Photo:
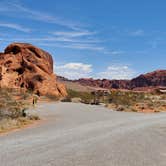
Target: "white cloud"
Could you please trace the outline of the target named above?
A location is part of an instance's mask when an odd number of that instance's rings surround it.
[[[99,78],[115,79],[130,79],[134,77],[135,75],[135,73],[133,69],[129,68],[129,66],[125,65],[112,65],[110,66],[106,69],[107,70],[96,74],[96,77]]]
[[[90,77],[90,75],[92,71],[92,66],[91,64],[87,64],[75,62],[70,62],[72,63],[68,63],[63,65],[55,65],[54,69],[56,74],[62,76],[63,76],[70,79],[76,79],[81,78]]]
[[[30,32],[31,30],[31,29],[24,27],[18,24],[8,23],[1,23],[0,21],[0,27],[6,27],[12,29],[13,29],[24,32]]]
[[[130,32],[130,35],[135,37],[139,36],[143,36],[144,35],[144,31],[140,29],[137,30],[132,32]]]
[[[107,68],[105,71],[94,74],[92,73],[93,69],[92,65],[90,64],[79,63],[75,62],[70,62],[72,63],[68,63],[61,65],[56,65],[54,66],[54,70],[57,75],[63,76],[70,79],[88,78],[91,78],[89,77],[104,79],[104,78],[109,79],[130,79],[134,77],[136,73],[135,72],[133,69],[129,68],[129,66],[125,65],[112,65],[108,67]]]

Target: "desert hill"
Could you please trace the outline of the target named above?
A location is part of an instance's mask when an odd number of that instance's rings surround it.
[[[66,78],[58,76],[58,80],[65,83],[66,85],[71,84],[75,85],[74,84],[74,83],[84,86],[93,87],[97,87],[109,89],[119,89],[138,90],[147,90],[152,89],[158,87],[166,87],[166,70],[158,70],[145,74],[143,74],[137,77],[130,80],[118,80],[100,79],[87,78],[83,78],[76,80],[69,80]]]

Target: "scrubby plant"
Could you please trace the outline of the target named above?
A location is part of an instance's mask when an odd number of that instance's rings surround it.
[[[22,99],[21,94],[22,96],[22,92],[18,90],[13,89],[1,88],[0,91],[0,132],[3,132],[10,129],[18,128],[22,126],[26,125],[35,120],[37,120],[40,118],[36,115],[27,115],[26,110],[29,106],[25,99],[26,98]],[[19,100],[18,98],[19,95]]]
[[[64,98],[60,101],[63,102],[72,102],[71,98],[67,96],[67,97]]]
[[[26,107],[25,103],[24,103],[20,101],[15,100],[12,96],[13,91],[12,91],[8,89],[0,89],[0,115],[1,119],[3,117],[9,117],[14,119],[15,118],[21,117],[22,115],[22,110],[26,108]]]
[[[47,94],[44,96],[50,100],[55,101],[57,101],[61,98],[55,95],[49,94]]]
[[[147,100],[145,98],[145,93],[141,92],[137,93],[139,92],[125,91],[119,91],[121,90],[117,91],[119,90],[115,91],[116,90],[112,91],[111,91],[110,95],[108,97],[109,103],[114,103],[118,105],[126,105],[128,106],[133,105],[137,103],[139,100],[139,102]]]
[[[80,98],[83,103],[87,103],[88,104],[92,102],[94,98],[92,94],[89,92],[73,91],[75,90],[68,89],[67,92],[68,94],[67,99],[70,100],[73,98]]]
[[[113,109],[116,110],[122,110],[122,107],[122,105],[124,109],[123,110],[125,111],[139,112],[143,111],[144,112],[149,111],[153,112],[154,111],[156,112],[164,110],[166,111],[166,109],[165,104],[166,106],[165,96],[166,94],[157,94],[153,92],[145,92],[127,91],[113,90],[108,97],[109,104],[108,104],[110,109],[113,104]]]

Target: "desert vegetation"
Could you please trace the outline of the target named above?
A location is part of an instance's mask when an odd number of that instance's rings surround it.
[[[21,127],[30,123],[35,120],[37,120],[40,118],[36,115],[33,115],[27,114],[26,110],[30,107],[30,103],[29,100],[31,95],[29,92],[25,92],[12,89],[4,88],[2,89],[1,87],[0,92],[0,133],[12,129]]]
[[[95,96],[90,92],[76,91],[72,89],[68,89],[67,92],[68,92],[68,96],[62,101],[67,102],[81,102],[87,104],[94,104],[101,103],[105,104],[105,106],[113,110],[119,111],[138,112],[155,112],[166,111],[166,95],[165,93],[161,93],[158,91],[147,92],[145,91],[139,91],[119,90],[110,90],[110,93],[105,96],[101,94]],[[93,102],[96,100],[96,103]]]
[[[61,101],[66,102],[72,102],[73,99],[77,100],[76,99],[81,102],[86,104],[90,104],[93,100],[93,96],[90,92],[76,91],[72,89],[67,89],[67,95],[68,93],[67,97],[66,97]]]
[[[155,91],[151,92],[143,92],[127,91],[113,90],[108,97],[108,99],[106,105],[108,107],[112,109],[114,109],[118,111],[124,111],[141,112],[155,112],[166,111],[166,94],[163,94]]]

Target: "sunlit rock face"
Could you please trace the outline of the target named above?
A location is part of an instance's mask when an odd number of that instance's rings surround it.
[[[32,91],[35,93],[42,95],[50,94],[51,95],[62,96],[66,96],[66,90],[64,85],[60,83],[58,83],[56,79],[56,75],[53,72],[53,60],[51,55],[45,51],[30,44],[24,43],[12,43],[5,49],[4,53],[0,53],[0,87],[17,88],[24,88]]]

